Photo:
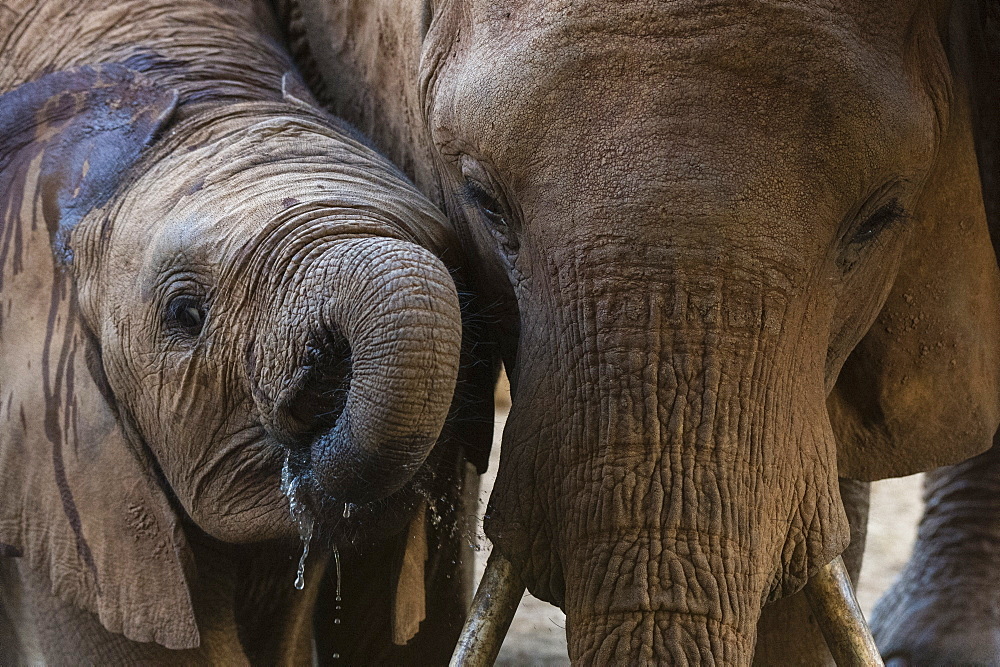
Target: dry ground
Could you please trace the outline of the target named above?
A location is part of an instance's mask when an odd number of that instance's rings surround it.
[[[908,557],[915,535],[915,530],[920,514],[920,474],[911,477],[882,481],[873,485],[872,508],[869,523],[868,543],[857,595],[865,612],[869,614],[878,597],[893,581]],[[559,609],[526,594],[515,617],[499,658],[497,665],[568,665],[564,633],[565,617]],[[496,415],[497,425],[490,472],[484,477],[480,503],[480,520],[491,490],[499,459],[499,437],[506,419],[506,410],[499,410]],[[489,543],[482,534],[480,521],[479,537],[480,545],[478,568],[480,576],[489,553]]]

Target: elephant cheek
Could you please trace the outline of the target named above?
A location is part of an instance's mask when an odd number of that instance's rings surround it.
[[[195,469],[191,476],[182,483],[176,492],[199,527],[214,538],[231,543],[244,543],[297,537],[298,533],[290,517],[288,500],[281,491],[280,476],[283,455],[279,446],[266,436],[249,441],[242,438],[234,438],[215,448]]]

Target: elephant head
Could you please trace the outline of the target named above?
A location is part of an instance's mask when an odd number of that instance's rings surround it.
[[[448,415],[458,370],[461,328],[455,283],[441,258],[453,243],[442,215],[354,132],[287,91],[284,100],[240,102],[175,115],[178,94],[119,64],[52,73],[0,96],[0,156],[3,320],[0,342],[5,418],[0,444],[0,545],[3,555],[22,557],[48,577],[60,598],[96,613],[106,629],[176,649],[199,645],[186,579],[193,565],[183,533],[189,523],[216,540],[240,543],[299,537],[281,483],[282,468],[291,502],[310,510],[333,543],[388,520],[417,498],[421,468]]]
[[[566,609],[570,657],[586,664],[653,662],[748,664],[754,652],[756,622],[765,603],[796,591],[847,546],[849,535],[837,478],[877,479],[956,461],[987,448],[1000,418],[997,348],[1000,285],[986,227],[971,130],[966,77],[947,49],[965,38],[951,23],[950,4],[920,1],[817,3],[500,2],[445,0],[414,9],[412,3],[312,0],[300,2],[313,57],[335,109],[366,129],[432,193],[438,193],[459,225],[480,293],[500,305],[499,337],[514,396],[485,531],[534,594]],[[406,122],[415,107],[423,111],[420,128]]]

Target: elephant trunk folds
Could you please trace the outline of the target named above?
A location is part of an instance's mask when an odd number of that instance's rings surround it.
[[[311,409],[301,377],[314,372],[338,353],[335,341],[346,341],[349,351],[349,385],[334,425],[304,437],[286,438],[298,474],[307,473],[318,505],[330,501],[360,504],[382,499],[401,489],[424,462],[438,438],[450,408],[458,372],[461,341],[461,319],[456,289],[446,266],[428,250],[409,242],[385,237],[368,236],[336,240],[310,252],[308,276],[294,288],[299,309],[312,323],[313,338],[295,356],[299,381],[273,408],[287,425],[289,412]],[[323,386],[320,406],[331,407],[337,386]]]
[[[332,430],[321,435],[311,444],[311,467],[318,490],[341,501],[358,503],[374,501],[400,489],[423,463],[440,434],[451,403],[458,371],[461,341],[461,319],[456,288],[445,266],[430,251],[406,242],[381,237],[340,243],[336,249],[343,254],[342,265],[357,267],[350,275],[340,276],[337,297],[328,300],[325,314],[329,327],[338,329],[350,344],[352,372],[345,406]]]
[[[485,531],[533,594],[565,609],[570,658],[585,664],[751,664],[756,638],[756,626],[763,603],[800,590],[806,580],[843,550],[849,536],[838,488],[835,445],[824,401],[822,357],[827,341],[808,327],[774,325],[781,314],[796,322],[807,322],[806,306],[781,295],[754,295],[747,286],[744,299],[721,296],[710,303],[723,314],[679,308],[703,295],[693,286],[684,286],[681,299],[660,297],[668,288],[615,301],[598,284],[585,312],[594,314],[579,329],[557,325],[522,327],[518,359],[545,359],[539,349],[564,350],[558,367],[519,364],[512,377],[517,387],[503,443],[503,454]],[[545,330],[580,332],[573,346],[538,334]]]
[[[858,605],[843,559],[838,556],[811,579],[805,589],[811,606],[818,617],[829,647],[838,665],[883,665],[882,660],[870,631]],[[452,658],[450,665],[493,665],[525,588],[510,562],[501,554],[494,552],[476,594],[470,614]],[[742,641],[739,645],[722,645],[719,650],[730,652],[726,660],[746,660],[750,654]],[[700,662],[702,655],[697,643],[689,646],[696,649],[691,655],[683,654],[684,641],[676,641],[672,658],[695,659]],[[656,614],[651,612],[644,615],[638,614],[641,624],[656,624]],[[702,645],[712,645],[712,637],[703,637]],[[634,634],[633,626],[627,628],[624,639]],[[687,636],[691,628],[681,624],[681,628]],[[644,658],[651,659],[652,650],[645,650]],[[694,629],[703,628],[709,624],[695,623]],[[736,640],[744,639],[740,633],[735,632]],[[625,651],[630,651],[626,642]]]

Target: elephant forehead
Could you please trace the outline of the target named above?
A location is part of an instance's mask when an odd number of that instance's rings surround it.
[[[840,148],[856,151],[872,142],[872,136],[924,124],[931,104],[925,99],[913,99],[925,83],[901,54],[909,53],[905,17],[887,18],[878,34],[861,31],[851,14],[786,3],[756,3],[754,11],[734,3],[713,3],[713,11],[693,12],[693,3],[583,3],[554,7],[518,2],[491,8],[477,3],[468,36],[450,46],[462,57],[440,60],[438,91],[432,107],[432,123],[438,138],[455,136],[488,154],[508,152],[519,155],[555,137],[575,150],[625,126],[639,125],[634,138],[660,139],[667,135],[696,138],[711,126],[731,134],[711,138],[717,146],[743,136],[746,127],[759,127],[799,142],[806,137],[819,151]],[[620,137],[605,143],[620,146]]]
[[[443,216],[390,163],[367,146],[337,130],[312,121],[283,117],[238,124],[223,122],[207,131],[197,132],[153,162],[121,196],[109,214],[115,267],[131,266],[153,284],[170,266],[201,266],[211,273],[281,227],[300,227],[303,234],[334,234],[353,223],[398,234],[431,248],[442,250],[454,244]]]
[[[225,218],[243,220],[241,232],[247,232],[247,225],[258,226],[289,205],[290,200],[317,199],[336,200],[339,194],[345,201],[374,200],[396,191],[401,199],[425,201],[394,167],[371,149],[329,127],[289,118],[279,118],[231,127],[232,123],[220,123],[209,131],[194,133],[183,144],[172,146],[149,166],[121,197],[124,204],[113,222],[116,228],[133,222],[140,227],[150,223],[142,215],[178,220],[188,227],[215,223]]]

